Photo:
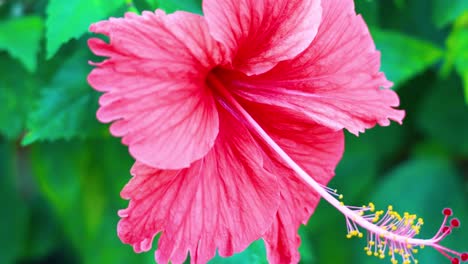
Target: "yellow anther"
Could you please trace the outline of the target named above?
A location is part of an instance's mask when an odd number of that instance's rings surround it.
[[[408,230],[410,231],[409,235],[419,234],[421,227],[424,223],[424,220],[415,214],[411,214],[408,212],[404,212],[401,214],[395,211],[393,205],[388,205],[387,211],[380,210],[376,211],[375,204],[370,201],[367,206],[363,204],[362,208],[355,211],[358,216],[366,215],[367,210],[374,213],[367,219],[370,221],[376,223],[385,219],[385,224],[379,227],[385,231],[379,233],[379,237],[383,240],[389,239],[392,240],[396,240],[396,236],[395,231],[402,230]],[[414,248],[414,245],[410,244],[406,241],[396,248],[392,246],[384,241],[378,242],[369,240],[367,246],[363,248],[367,255],[371,256],[373,255],[381,259],[384,259],[387,252],[391,259],[391,263],[396,264],[400,263],[405,264],[418,264],[419,262],[413,259],[412,254],[418,253],[418,249]],[[357,230],[351,230],[347,236],[348,238],[357,236],[362,239],[363,234]],[[399,260],[395,259],[396,255],[400,256]],[[423,249],[424,245],[418,246]]]
[[[343,199],[343,195],[341,193],[338,197],[340,200]]]

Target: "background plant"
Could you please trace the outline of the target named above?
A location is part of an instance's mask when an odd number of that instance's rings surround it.
[[[116,234],[117,210],[125,207],[125,202],[119,198],[119,192],[128,179],[132,160],[118,139],[110,137],[106,126],[96,122],[97,94],[85,82],[90,69],[86,61],[94,60],[87,48],[88,28],[91,23],[112,16],[122,16],[126,11],[136,12],[161,8],[169,12],[180,10],[201,13],[200,0],[141,0],[137,1],[119,0],[0,0],[0,192],[4,200],[0,223],[0,263],[154,263],[153,253],[135,255],[130,246],[121,244]],[[382,51],[382,69],[394,83],[407,115],[404,124],[370,130],[358,138],[347,134],[345,155],[331,184],[346,194],[345,200],[354,205],[371,200],[382,206],[392,204],[401,211],[409,210],[429,220],[422,235],[432,235],[441,216],[438,208],[452,207],[462,222],[468,222],[468,0],[355,0],[357,8],[370,26],[378,48]],[[302,228],[302,263],[379,263],[363,254],[361,242],[346,240],[344,219],[323,202],[306,227]],[[247,251],[228,259],[215,258],[212,263],[266,263],[263,244],[257,241]],[[466,249],[467,228],[458,231],[446,242],[456,249]],[[427,249],[419,254],[420,263],[443,263],[441,257]]]

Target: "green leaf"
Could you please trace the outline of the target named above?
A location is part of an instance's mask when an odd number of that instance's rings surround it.
[[[465,16],[460,16],[457,20],[451,33],[447,39],[446,43],[447,47],[446,58],[443,69],[443,74],[448,74],[454,64],[456,72],[461,76],[461,77],[464,82],[465,100],[468,105],[468,37],[468,11]]]
[[[5,264],[13,264],[19,259],[19,255],[22,247],[25,242],[27,226],[28,213],[25,201],[20,195],[20,194],[17,182],[17,170],[15,167],[16,162],[14,158],[16,154],[13,144],[8,144],[0,140],[0,192],[4,201],[2,204],[2,216],[0,222],[0,263]]]
[[[308,232],[308,228],[309,227],[301,225],[299,231],[299,235],[301,239],[301,243],[299,248],[299,252],[301,257],[301,263],[306,263],[310,264],[319,263],[316,258],[315,246],[314,243],[311,238],[311,234]]]
[[[345,151],[342,159],[337,166],[336,171],[336,175],[328,185],[332,188],[336,188],[340,193],[344,194],[348,202],[355,203],[360,203],[359,199],[362,195],[362,191],[374,183],[383,165],[388,166],[394,154],[403,150],[407,147],[406,136],[404,126],[394,123],[391,126],[385,127],[378,126],[362,134],[358,137],[345,131]],[[351,180],[354,184],[348,184]]]
[[[395,5],[399,8],[401,9],[405,7],[406,3],[406,0],[394,0]]]
[[[37,55],[39,51],[43,27],[43,22],[41,18],[37,16],[28,16],[9,20],[0,23],[0,50],[5,50],[11,54],[11,56],[20,60],[28,71],[33,72],[36,70],[37,64]]]
[[[395,210],[402,212],[408,211],[416,214],[424,219],[425,223],[418,238],[429,238],[435,234],[439,227],[443,218],[441,211],[446,207],[451,207],[462,223],[468,221],[468,211],[466,211],[468,198],[464,192],[461,182],[461,178],[456,169],[449,161],[443,159],[426,156],[408,161],[389,173],[384,179],[376,188],[371,200],[380,208],[385,208],[390,204],[394,206]],[[462,228],[456,230],[443,242],[444,246],[454,247],[455,250],[462,250],[468,235],[468,228]],[[447,259],[432,249],[428,248],[420,251],[416,256],[420,263],[445,263]],[[356,240],[356,246],[355,263],[371,264],[377,261],[373,258],[369,258],[362,250],[363,244]]]
[[[355,4],[356,12],[364,17],[366,23],[370,26],[376,26],[380,23],[378,23],[379,15],[378,11],[379,9],[379,0],[369,0],[365,1],[355,1]]]
[[[463,93],[459,79],[452,75],[446,80],[440,80],[434,83],[432,87],[427,87],[428,94],[421,103],[417,116],[416,123],[421,133],[434,140],[451,153],[458,155],[468,156],[468,106],[464,101]]]
[[[148,5],[149,5],[151,9],[156,9],[159,5],[158,0],[145,0]]]
[[[404,35],[400,33],[396,32],[383,31],[375,29],[371,31],[376,43],[377,49],[381,51],[382,70],[393,83],[397,86],[410,79],[438,61],[441,57],[443,53],[440,49],[430,43]]]
[[[433,0],[433,10],[432,17],[434,24],[440,28],[445,26],[453,21],[468,10],[468,1],[464,0]]]
[[[349,249],[353,245],[352,241],[346,239],[346,227],[345,220],[341,214],[334,208],[324,201],[321,201],[311,217],[307,226],[309,233],[308,239],[311,239],[316,253],[314,255],[314,263],[348,263],[352,253]],[[348,180],[348,182],[352,182],[352,180]],[[346,200],[348,196],[345,195]]]
[[[14,140],[18,138],[24,130],[28,113],[30,112],[37,96],[39,85],[35,77],[26,71],[17,60],[15,60],[5,54],[0,54],[0,81],[0,135],[4,136],[8,139]]]
[[[29,221],[27,237],[23,243],[23,246],[21,256],[22,259],[39,259],[44,258],[52,254],[55,249],[59,248],[63,248],[60,229],[58,228],[59,224],[55,216],[52,212],[50,206],[45,199],[38,194],[36,188],[34,188],[34,198],[29,201]],[[30,178],[30,184],[35,184],[34,178]]]
[[[379,20],[382,29],[391,29],[400,32],[409,36],[422,39],[441,46],[446,37],[446,33],[440,30],[432,23],[430,15],[432,10],[431,0],[404,0],[404,6],[402,7],[395,2],[398,0],[379,0]],[[362,2],[367,0],[358,0]]]
[[[467,67],[465,63],[465,65],[461,67],[457,67],[457,70],[462,78],[464,82],[464,87],[465,101],[467,105],[468,103],[468,65]]]
[[[223,258],[218,255],[212,260],[209,262],[212,264],[233,264],[242,263],[263,264],[267,264],[266,256],[266,252],[263,240],[260,239],[254,242],[246,249],[243,252],[235,254],[231,257]]]
[[[176,11],[181,10],[198,14],[202,14],[201,0],[159,0],[159,8],[163,9],[164,10],[168,13],[172,13]],[[147,0],[150,5],[151,0]]]
[[[114,138],[102,141],[83,141],[42,143],[31,146],[32,167],[41,191],[52,207],[73,247],[77,250],[80,257],[80,263],[91,264],[114,263],[118,264],[137,263],[154,263],[153,254],[135,254],[130,246],[121,243],[117,235],[118,209],[125,207],[126,202],[120,199],[119,194],[122,187],[130,178],[129,171],[132,161],[126,148],[120,144],[118,140]]]
[[[52,58],[62,44],[74,38],[78,38],[87,31],[91,23],[96,22],[100,20],[105,19],[125,4],[125,0],[114,0],[110,1],[104,0],[71,0],[67,1],[59,0],[50,0],[47,8],[46,35],[47,59]]]
[[[44,89],[36,107],[29,116],[27,125],[28,131],[21,144],[27,145],[39,140],[50,140],[78,138],[83,138],[91,136],[105,135],[105,127],[97,122],[95,115],[97,108],[98,94],[90,88],[86,82],[85,76],[92,69],[87,63],[87,57],[82,53],[77,53],[67,61],[57,73],[50,85]]]
[[[268,263],[266,255],[266,251],[264,241],[261,239],[255,241],[245,250],[230,257],[224,258],[218,255],[208,263],[212,264],[234,264],[241,263],[262,264],[266,264]],[[301,239],[301,244],[299,249],[301,257],[301,262],[310,264],[315,263],[315,257],[311,241],[308,237],[306,233],[305,226],[301,226],[299,232]]]

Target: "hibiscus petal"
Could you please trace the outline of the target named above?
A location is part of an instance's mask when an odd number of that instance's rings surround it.
[[[404,111],[393,109],[400,104],[397,94],[389,89],[391,84],[379,70],[380,64],[380,53],[376,51],[373,41],[366,25],[361,16],[356,16],[354,9],[353,1],[344,1],[322,0],[323,18],[316,37],[308,49],[294,59],[280,63],[270,71],[260,76],[243,77],[234,82],[233,92],[249,100],[283,107],[306,114],[310,118],[321,124],[336,130],[347,128],[350,132],[357,134],[377,124],[389,126],[390,120],[401,122],[404,116]]]
[[[300,259],[300,255],[298,249],[300,245],[301,241],[298,231],[301,221],[295,217],[295,210],[304,210],[304,208],[299,208],[288,202],[291,198],[288,193],[287,195],[282,193],[281,204],[275,219],[271,227],[263,236],[267,252],[267,258],[270,263],[298,263]],[[300,201],[301,206],[307,206],[313,211],[320,200],[317,196],[311,195],[309,190],[308,195],[299,194],[301,197],[310,199]],[[282,188],[291,188],[291,186],[285,186]],[[299,196],[296,192],[295,196]]]
[[[225,59],[220,45],[209,34],[206,23],[201,16],[182,12],[166,15],[161,10],[155,13],[145,12],[140,16],[130,13],[123,18],[99,22],[91,26],[90,31],[107,35],[111,39],[109,44],[99,39],[90,39],[89,45],[96,55],[110,57],[103,62],[95,64],[97,68],[92,71],[88,77],[88,82],[98,91],[107,92],[100,99],[101,106],[97,115],[99,120],[103,122],[117,121],[111,126],[111,134],[123,137],[123,143],[129,146],[130,153],[138,160],[150,166],[165,169],[177,169],[188,167],[190,163],[201,158],[212,148],[219,129],[218,116],[213,97],[205,84],[204,76],[216,65]]]
[[[300,259],[299,248],[301,240],[298,231],[301,224],[306,224],[308,220],[313,213],[320,200],[320,196],[315,193],[294,175],[284,170],[283,175],[287,175],[282,178],[280,185],[281,192],[280,207],[271,227],[263,236],[267,251],[267,257],[270,263],[298,263]],[[321,183],[326,183],[334,174],[330,174],[327,180]]]
[[[182,263],[190,251],[192,263],[205,263],[215,255],[217,249],[220,256],[228,256],[241,251],[258,238],[270,227],[279,205],[279,191],[276,177],[263,169],[263,151],[245,127],[224,110],[220,110],[220,133],[212,150],[202,159],[193,163],[190,168],[170,171],[154,169],[137,162],[132,170],[133,177],[121,193],[123,197],[130,200],[129,207],[119,213],[122,218],[118,226],[118,233],[123,242],[133,245],[136,252],[149,250],[153,239],[157,233],[162,232],[156,254],[157,263]]]
[[[302,114],[285,109],[265,105],[243,102],[243,105],[252,116],[286,153],[320,184],[326,185],[333,176],[335,168],[342,156],[344,149],[344,142],[343,131],[335,131],[312,122]],[[267,152],[268,158],[264,158],[264,165],[267,170],[278,176],[281,195],[279,210],[271,227],[263,236],[265,242],[270,263],[298,263],[300,258],[298,250],[300,243],[300,238],[298,234],[298,230],[301,224],[305,224],[313,213],[320,199],[319,195],[309,186],[302,181],[295,174],[276,154]]]
[[[223,1],[215,0],[203,0],[203,11],[208,22],[211,34],[219,41],[224,43],[234,58],[233,67],[249,75],[262,73],[270,69],[283,60],[292,59],[307,48],[316,35],[321,18],[320,0],[227,0]]]

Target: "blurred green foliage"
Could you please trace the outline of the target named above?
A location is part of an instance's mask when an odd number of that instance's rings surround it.
[[[135,255],[130,247],[121,243],[116,234],[117,210],[126,206],[126,201],[119,199],[119,192],[128,179],[132,160],[118,139],[110,137],[106,127],[95,120],[98,94],[87,85],[86,76],[90,69],[86,62],[93,59],[87,48],[88,28],[91,23],[112,16],[121,16],[127,11],[153,10],[159,7],[169,12],[180,10],[201,13],[201,0],[114,0],[110,1],[100,0],[0,0],[0,161],[0,192],[5,199],[0,220],[0,263],[80,263],[91,264],[114,263],[154,263],[153,252]],[[356,8],[369,24],[377,46],[382,52],[382,69],[395,84],[407,116],[403,126],[378,127],[359,136],[346,135],[346,151],[331,184],[346,195],[345,200],[352,205],[373,201],[384,208],[389,203],[400,209],[415,212],[426,219],[426,228],[423,235],[431,236],[442,217],[440,209],[452,206],[463,223],[468,220],[468,0],[356,0]],[[301,247],[302,263],[379,263],[377,259],[368,258],[362,251],[363,242],[345,239],[345,225],[342,216],[325,203],[321,203],[309,223],[300,230],[303,242]],[[257,241],[246,251],[227,259],[217,257],[211,263],[266,263],[263,242]],[[467,249],[468,229],[461,229],[448,239],[447,244],[459,250]],[[442,257],[429,249],[419,253],[420,263],[443,263]]]

